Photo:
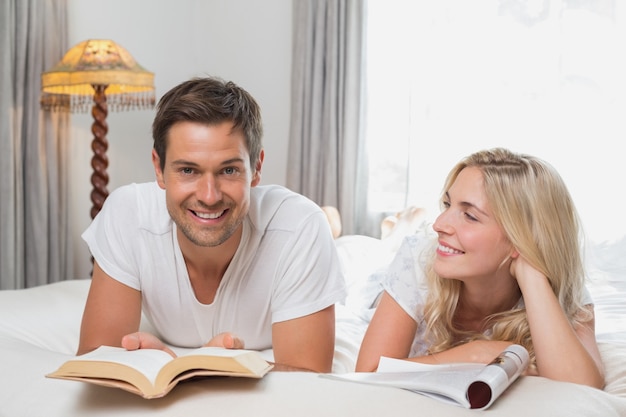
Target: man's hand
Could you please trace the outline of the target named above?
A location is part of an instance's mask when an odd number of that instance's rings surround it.
[[[121,346],[127,350],[150,349],[156,349],[165,351],[173,357],[178,356],[159,339],[155,336],[149,333],[143,332],[135,332],[122,337]]]
[[[229,349],[244,349],[244,342],[234,334],[229,332],[225,332],[217,335],[203,346],[210,347],[221,347]]]

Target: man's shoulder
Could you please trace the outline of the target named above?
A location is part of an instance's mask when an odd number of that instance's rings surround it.
[[[251,204],[255,205],[257,209],[272,212],[278,209],[293,208],[305,209],[308,208],[313,211],[320,211],[320,207],[311,200],[303,195],[295,192],[283,186],[277,185],[266,185],[253,188],[251,192]]]
[[[283,186],[276,184],[271,184],[269,185],[260,185],[252,188],[251,193],[253,197],[258,199],[263,198],[279,198],[287,196],[298,196],[303,197],[302,195],[295,192]]]
[[[155,181],[154,182],[136,183],[132,183],[120,186],[112,191],[105,201],[105,205],[115,206],[114,209],[121,208],[128,209],[126,208],[146,209],[150,210],[151,208],[158,209],[165,204],[165,197],[164,192]]]
[[[153,182],[137,183],[132,183],[121,186],[112,191],[105,202],[103,210],[108,216],[112,216],[117,219],[126,218],[133,226],[142,229],[146,229],[158,234],[169,229],[169,216],[166,205],[164,192],[154,180]]]
[[[164,192],[158,185],[156,181],[151,182],[133,183],[125,184],[115,189],[110,193],[109,198],[116,199],[124,199],[131,198],[146,199],[161,198]]]
[[[316,214],[324,215],[320,207],[311,200],[306,197],[287,188],[279,185],[267,185],[254,187],[251,191],[251,198],[249,215],[252,221],[258,228],[265,229],[271,224],[277,225],[280,224],[284,226],[297,224],[312,215]]]

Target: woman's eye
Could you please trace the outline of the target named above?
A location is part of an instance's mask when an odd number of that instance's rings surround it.
[[[477,221],[477,219],[469,213],[467,212],[464,213],[464,214],[469,220],[473,221]]]

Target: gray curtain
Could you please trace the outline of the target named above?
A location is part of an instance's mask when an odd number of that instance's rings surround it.
[[[36,286],[65,279],[69,276],[71,261],[69,226],[67,210],[68,194],[66,141],[69,129],[68,114],[42,113],[39,108],[41,73],[59,62],[67,48],[66,0],[1,0],[0,5],[0,60],[2,67],[0,71],[0,161],[0,192],[2,196],[0,203],[0,289],[15,289]]]
[[[365,6],[362,0],[298,0],[293,3],[292,111],[291,118],[287,186],[311,199],[320,205],[331,205],[337,207],[341,215],[343,234],[367,234],[366,199],[367,180],[365,176],[363,142],[360,138],[362,129],[362,73]]]

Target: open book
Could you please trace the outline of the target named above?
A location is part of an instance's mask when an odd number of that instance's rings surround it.
[[[456,363],[436,365],[421,364],[404,360],[381,357],[378,369],[375,373],[366,373],[326,374],[331,378],[355,382],[396,387],[416,392],[446,402],[471,409],[484,409],[488,407],[508,388],[527,367],[529,360],[529,355],[526,349],[519,345],[511,345],[500,354],[495,360],[488,364],[466,363]]]
[[[196,349],[176,358],[163,351],[154,349],[143,349],[131,351],[116,347],[102,346],[93,351],[69,360],[60,366],[58,370],[45,376],[52,378],[75,380],[111,387],[121,388],[146,398],[156,398],[163,397],[180,381],[199,376],[231,376],[255,378],[261,378],[274,367],[262,358],[259,352],[250,350],[237,350],[213,347],[204,347]]]

